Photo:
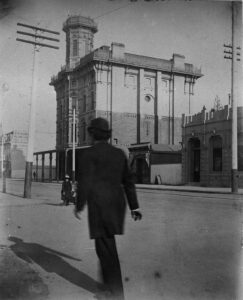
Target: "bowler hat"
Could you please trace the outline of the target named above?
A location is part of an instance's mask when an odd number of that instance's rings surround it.
[[[112,132],[111,131],[111,129],[109,129],[109,124],[107,120],[100,117],[98,118],[94,118],[96,119],[91,120],[90,125],[88,128],[89,132],[90,131],[96,130],[108,133]]]

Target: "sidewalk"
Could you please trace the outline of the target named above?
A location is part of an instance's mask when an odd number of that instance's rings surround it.
[[[193,185],[166,185],[146,184],[136,184],[137,189],[145,189],[158,190],[179,191],[187,192],[208,193],[229,194],[233,193],[232,192],[230,187],[205,187]],[[58,181],[54,181],[50,182],[37,182],[40,184],[55,184],[59,185],[63,182],[62,181],[56,182]],[[239,195],[243,195],[243,188],[238,188],[238,193]],[[15,180],[20,181],[24,179],[7,179],[13,181]]]

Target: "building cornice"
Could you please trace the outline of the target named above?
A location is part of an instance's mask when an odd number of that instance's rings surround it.
[[[70,73],[83,69],[86,65],[94,63],[100,62],[115,66],[120,66],[136,68],[140,68],[153,71],[161,71],[162,73],[173,74],[179,76],[189,76],[197,79],[203,76],[200,69],[196,68],[193,64],[185,63],[180,66],[175,66],[173,59],[168,60],[133,54],[129,53],[124,53],[124,58],[116,58],[112,57],[112,53],[108,46],[103,46],[93,51],[84,57],[80,59],[79,63],[76,64],[75,68],[71,69],[64,66],[58,74],[58,75],[52,77],[50,85],[54,85],[65,76]]]

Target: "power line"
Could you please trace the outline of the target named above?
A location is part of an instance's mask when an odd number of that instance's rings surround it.
[[[107,12],[103,14],[93,18],[93,19],[97,19],[109,14],[113,13],[114,12],[129,6],[135,3],[130,3],[126,5],[115,9]]]
[[[54,135],[57,133],[55,132],[41,131],[36,131],[36,133],[41,134],[45,134]]]

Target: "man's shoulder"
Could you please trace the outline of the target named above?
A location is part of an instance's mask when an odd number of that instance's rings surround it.
[[[118,146],[112,146],[115,152],[122,156],[126,158],[128,158],[128,155],[124,149]]]
[[[83,149],[76,154],[76,158],[78,162],[85,160],[90,156],[90,154],[92,146],[90,147],[86,147],[88,148]]]

